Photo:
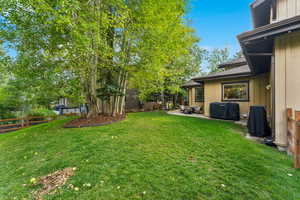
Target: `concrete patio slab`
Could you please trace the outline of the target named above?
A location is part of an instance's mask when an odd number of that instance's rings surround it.
[[[191,114],[185,114],[180,111],[180,110],[174,110],[166,112],[171,115],[183,116],[190,117],[198,118],[207,119],[213,119],[208,117],[207,117],[202,114],[193,114],[195,113]]]
[[[185,114],[180,111],[181,110],[174,110],[166,112],[171,115],[183,116],[188,117],[199,118],[203,119],[218,120],[222,121],[233,122],[235,123],[243,126],[247,126],[247,120],[234,121],[230,120],[226,120],[211,118],[206,116],[202,114],[194,114],[196,113],[190,114]]]

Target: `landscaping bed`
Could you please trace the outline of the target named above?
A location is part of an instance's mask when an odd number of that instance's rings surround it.
[[[90,118],[83,117],[81,118],[75,119],[69,122],[64,125],[65,128],[75,128],[90,127],[107,125],[112,123],[120,121],[126,118],[126,116],[124,115],[118,115],[114,117],[110,116],[106,116],[100,115],[98,117],[94,117]]]

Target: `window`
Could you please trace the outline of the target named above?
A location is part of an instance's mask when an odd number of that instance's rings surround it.
[[[204,87],[202,86],[198,87],[196,87],[195,90],[195,102],[204,102]]]
[[[249,83],[248,81],[246,82],[227,83],[223,83],[222,86],[222,100],[225,101],[249,101]]]
[[[271,12],[272,14],[272,20],[275,21],[277,20],[277,0],[273,0]]]

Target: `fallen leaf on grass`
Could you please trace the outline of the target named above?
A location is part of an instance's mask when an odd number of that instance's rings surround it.
[[[66,168],[62,170],[59,170],[46,176],[40,177],[38,180],[38,181],[34,178],[31,179],[32,183],[35,182],[35,184],[40,184],[44,186],[40,189],[34,192],[35,199],[37,200],[41,200],[43,199],[43,195],[48,194],[52,194],[56,192],[56,188],[57,189],[64,185],[70,177],[74,175],[74,171],[76,170],[75,166],[74,168],[69,167],[71,168]]]

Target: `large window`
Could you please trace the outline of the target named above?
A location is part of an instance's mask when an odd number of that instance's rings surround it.
[[[196,87],[195,90],[195,102],[204,102],[204,87],[202,86],[198,86],[200,87]]]
[[[222,86],[222,100],[225,101],[249,101],[249,82],[237,82],[235,83],[223,83]]]

